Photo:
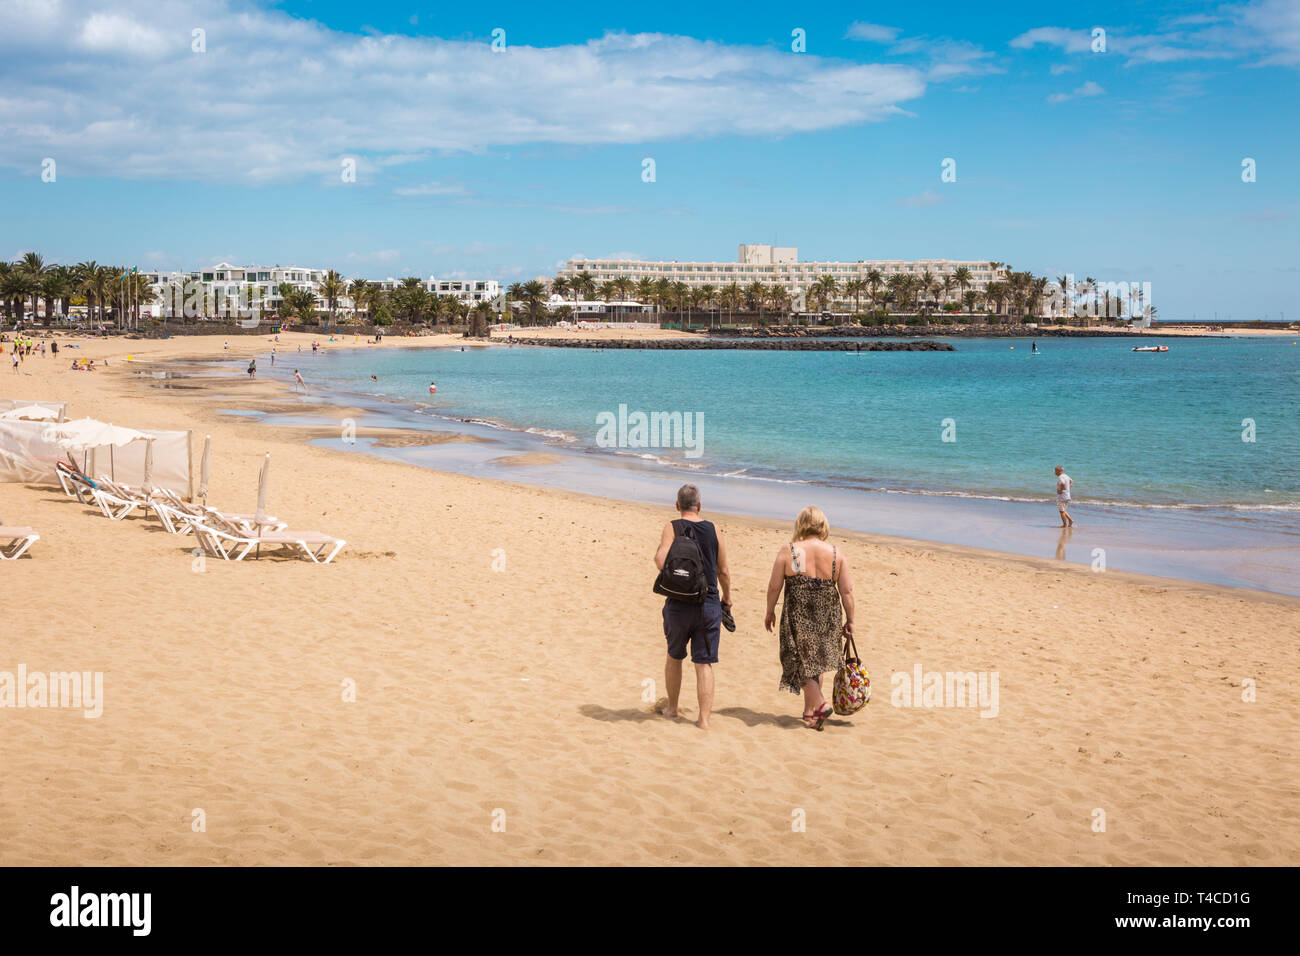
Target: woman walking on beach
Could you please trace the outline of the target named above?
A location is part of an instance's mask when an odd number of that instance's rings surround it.
[[[810,505],[797,516],[792,542],[778,550],[768,587],[765,626],[770,633],[775,625],[775,606],[784,588],[785,599],[780,621],[779,644],[782,672],[780,688],[804,695],[803,721],[807,727],[821,731],[824,721],[834,710],[822,693],[822,676],[839,668],[842,658],[841,639],[853,634],[854,600],[847,558],[828,542],[829,525],[821,510]]]

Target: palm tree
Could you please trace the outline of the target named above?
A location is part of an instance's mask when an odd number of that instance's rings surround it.
[[[47,269],[43,258],[39,253],[27,252],[14,265],[21,271],[31,278],[31,282],[27,284],[28,290],[27,294],[30,298],[33,321],[37,318],[38,308],[38,299],[41,291],[42,281]]]
[[[1008,296],[1008,288],[1007,283],[1000,281],[992,281],[987,284],[985,290],[985,296],[989,303],[993,305],[993,314],[1001,317],[1003,305]]]
[[[547,292],[545,284],[537,280],[532,280],[523,284],[521,288],[521,298],[524,303],[531,325],[541,324],[541,315],[546,310]]]
[[[369,282],[363,279],[356,279],[349,286],[348,293],[353,303],[354,314],[358,315],[363,311],[367,311],[367,317],[369,320],[369,309],[372,303],[372,293],[374,289]]]
[[[709,328],[713,326],[712,315],[718,294],[716,285],[704,283],[693,294],[694,304],[706,310],[709,314]]]
[[[1093,277],[1087,275],[1079,287],[1079,294],[1083,302],[1083,325],[1088,326],[1092,314],[1095,310],[1095,304],[1094,297],[1097,285]]]
[[[422,280],[417,277],[405,277],[394,291],[393,298],[394,307],[398,309],[399,313],[404,315],[409,323],[413,324],[421,320],[428,312],[431,304],[430,295]]]
[[[1060,297],[1061,303],[1061,312],[1062,316],[1069,316],[1072,312],[1070,297],[1070,280],[1068,276],[1058,276],[1056,280],[1055,285]]]
[[[596,281],[594,277],[589,271],[584,269],[577,276],[570,280],[570,290],[574,293],[575,304],[580,299],[591,299],[594,295]]]
[[[760,281],[755,280],[744,288],[743,296],[746,307],[751,311],[757,310],[759,314],[759,323],[763,325],[763,308],[767,300],[766,289]]]
[[[869,297],[872,302],[874,311],[877,300],[878,290],[885,281],[882,273],[877,268],[872,268],[867,273],[865,281],[867,285]]]
[[[899,307],[899,311],[905,310],[912,283],[912,277],[903,273],[892,273],[885,282],[887,301],[891,300]]]
[[[57,265],[48,270],[42,281],[42,295],[45,301],[45,311],[47,323],[54,314],[66,314],[66,300],[71,297],[73,286],[71,271],[67,266]]]
[[[766,296],[774,312],[783,310],[788,314],[792,304],[791,297],[787,289],[782,285],[774,283],[767,288]]]
[[[327,308],[326,333],[330,331],[330,324],[334,323],[338,301],[346,292],[347,286],[340,275],[336,270],[331,269],[326,272],[319,285],[318,294],[325,302]]]
[[[839,291],[839,285],[835,277],[829,274],[824,274],[815,281],[812,288],[813,294],[822,307],[819,311],[827,309],[833,302]]]
[[[960,297],[964,300],[966,292],[971,283],[971,274],[969,268],[965,266],[958,266],[952,274],[952,279],[956,283]]]
[[[720,294],[720,302],[728,307],[729,317],[729,321],[734,315],[734,310],[740,305],[743,300],[744,293],[739,284],[733,281],[721,289]]]
[[[116,279],[117,273],[113,268],[95,265],[94,270],[86,277],[83,289],[89,300],[93,297],[95,304],[96,325],[103,325],[105,320],[104,313],[111,286]]]
[[[557,276],[551,283],[551,293],[558,296],[562,299],[568,296],[572,290],[572,286],[570,280],[563,276]]]
[[[635,293],[637,300],[643,304],[649,304],[653,302],[655,291],[655,282],[648,277],[644,277],[635,282]]]
[[[945,272],[941,282],[945,305],[952,301],[951,293],[956,284],[954,275],[950,272]]]
[[[6,264],[6,270],[0,278],[0,295],[4,297],[9,318],[13,318],[14,305],[17,307],[17,321],[22,322],[25,316],[25,301],[37,284],[31,275],[19,268]]]
[[[852,297],[854,308],[853,310],[855,315],[860,314],[860,295],[867,289],[867,285],[866,281],[860,278],[853,278],[846,281],[843,288],[844,293]]]
[[[618,299],[625,301],[629,299],[636,287],[636,283],[629,277],[624,275],[620,275],[612,281],[616,291]]]
[[[652,290],[652,296],[656,304],[657,310],[664,311],[667,305],[672,300],[673,291],[672,284],[668,279],[661,277],[653,281]]]

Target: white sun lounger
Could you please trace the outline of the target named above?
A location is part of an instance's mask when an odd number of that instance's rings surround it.
[[[217,509],[184,501],[177,493],[168,489],[156,488],[149,506],[153,508],[166,530],[174,534],[189,534],[195,521],[212,525],[219,530],[238,535],[255,534],[258,528],[265,530],[281,530],[287,525],[274,516],[266,515],[259,521],[255,515],[222,512]]]
[[[69,467],[66,463],[59,461],[56,465],[56,474],[65,495],[76,498],[83,503],[90,503],[88,499],[95,486],[89,479],[78,471]]]
[[[113,520],[120,520],[128,516],[138,508],[152,506],[148,497],[128,492],[124,495],[121,490],[110,490],[105,487],[98,487],[91,490],[94,501],[105,515]]]
[[[318,564],[329,564],[343,547],[347,541],[320,532],[287,530],[267,531],[260,536],[240,535],[197,521],[192,521],[193,531],[203,551],[209,556],[226,560],[241,561],[252,551],[262,545],[297,548],[302,556]]]
[[[7,560],[14,560],[20,557],[40,536],[32,528],[14,526],[10,527],[0,526],[0,559]]]

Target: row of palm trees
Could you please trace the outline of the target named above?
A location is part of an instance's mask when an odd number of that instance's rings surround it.
[[[1059,277],[1049,296],[1049,279],[1024,271],[1015,271],[1006,263],[992,262],[993,279],[982,288],[976,287],[969,267],[960,266],[948,272],[894,273],[887,275],[876,269],[842,282],[828,273],[817,278],[805,292],[804,311],[818,313],[851,304],[853,314],[861,313],[864,301],[872,314],[911,313],[923,316],[942,309],[973,314],[982,310],[1024,321],[1052,305],[1052,314],[1077,314],[1082,303],[1097,295],[1098,285],[1091,277],[1073,286],[1066,277]],[[550,293],[578,301],[598,299],[606,302],[635,300],[689,318],[693,311],[731,315],[742,309],[750,313],[790,311],[791,297],[786,287],[761,283],[691,286],[679,281],[621,276],[600,283],[587,270],[573,276],[560,276],[550,283]],[[509,287],[510,299],[524,303],[525,314],[535,320],[546,300],[547,290],[539,281]],[[1106,291],[1103,315],[1117,315],[1127,303],[1113,302]]]
[[[110,319],[121,328],[139,325],[140,309],[154,299],[156,293],[138,270],[117,266],[103,266],[91,260],[70,266],[46,263],[40,253],[30,252],[13,262],[0,262],[0,305],[9,321],[22,321],[29,315],[35,319],[41,306],[47,319],[55,315],[68,316],[74,298],[79,298],[87,305],[92,322],[99,325]]]
[[[843,282],[828,274],[817,278],[805,292],[804,311],[822,313],[851,302],[853,314],[861,313],[864,301],[872,314],[909,313],[925,316],[938,309],[986,310],[1023,321],[1039,312],[1049,301],[1049,280],[995,261],[992,265],[995,279],[982,288],[974,287],[970,270],[964,266],[939,274],[929,272],[884,274],[876,269]],[[636,301],[679,314],[688,324],[696,312],[731,319],[735,312],[789,314],[794,304],[788,289],[761,283],[690,286],[680,281],[622,276],[601,282],[585,270],[575,275],[511,284],[507,291],[512,310],[525,322],[536,326],[572,316],[581,300]],[[139,270],[87,261],[70,266],[47,264],[39,253],[28,253],[14,262],[0,262],[0,303],[9,321],[37,315],[40,302],[45,316],[68,315],[74,297],[87,306],[93,324],[115,323],[119,328],[139,327],[141,308],[156,299],[156,293]],[[277,313],[283,319],[318,322],[323,307],[327,329],[338,326],[340,302],[350,298],[352,320],[384,325],[392,322],[487,325],[495,311],[486,301],[471,305],[456,297],[435,295],[419,277],[405,278],[391,291],[363,279],[348,281],[331,269],[314,290],[282,284],[275,291]],[[1076,312],[1080,301],[1096,306],[1090,314],[1117,315],[1124,309],[1154,313],[1150,306],[1116,301],[1090,277],[1073,286],[1067,277],[1058,277],[1050,292],[1054,310]],[[167,314],[176,319],[188,292],[179,286],[167,290]],[[244,288],[245,305],[262,306],[266,295],[260,287],[250,285]],[[551,309],[551,296],[572,299],[574,305]]]

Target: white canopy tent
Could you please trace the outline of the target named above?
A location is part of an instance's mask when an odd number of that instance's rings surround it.
[[[192,451],[191,431],[151,431],[143,432],[89,419],[81,419],[74,422],[63,422],[52,425],[48,422],[0,420],[0,481],[56,482],[55,463],[75,452],[77,464],[93,477],[111,472],[116,480],[132,486],[140,486],[144,483],[146,458],[152,445],[151,481],[153,486],[166,488],[186,497],[193,497],[191,457]],[[150,436],[152,441],[139,440],[141,436]]]

